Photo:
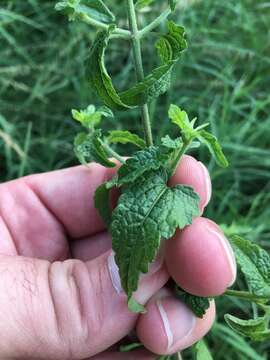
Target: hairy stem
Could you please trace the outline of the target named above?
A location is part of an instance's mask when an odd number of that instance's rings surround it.
[[[143,29],[139,31],[139,35],[140,39],[142,38],[157,27],[171,14],[171,9],[169,8],[162,13],[152,22],[148,25],[143,28]]]
[[[253,294],[246,291],[228,290],[225,291],[224,295],[236,297],[256,302],[256,301],[261,302],[264,298],[265,300],[270,299],[270,293],[269,295],[259,296]]]
[[[144,73],[143,69],[142,56],[140,40],[139,31],[138,29],[135,8],[133,0],[127,0],[127,5],[129,24],[132,36],[132,42],[134,61],[136,76],[138,81],[142,81],[144,78]],[[153,144],[153,140],[152,135],[150,118],[148,106],[146,103],[145,105],[141,106],[141,113],[144,132],[147,145],[150,146]]]

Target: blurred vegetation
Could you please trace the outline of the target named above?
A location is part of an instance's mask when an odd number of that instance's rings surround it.
[[[168,121],[167,112],[170,102],[178,104],[193,116],[197,116],[201,122],[210,122],[212,128],[221,141],[231,164],[229,169],[224,170],[217,168],[203,149],[193,155],[208,164],[213,181],[213,198],[206,215],[223,225],[225,231],[243,234],[269,248],[270,222],[270,69],[270,2],[245,0],[204,0],[192,2],[183,1],[175,17],[185,26],[188,35],[189,49],[183,56],[174,74],[173,86],[169,92],[151,105],[151,113],[155,137],[174,132]],[[24,175],[66,167],[77,163],[72,150],[73,137],[78,125],[71,120],[70,109],[83,107],[96,101],[87,80],[87,60],[94,31],[84,24],[68,23],[65,17],[55,12],[54,7],[55,2],[47,0],[9,1],[0,0],[0,170],[1,182]],[[214,359],[267,359],[270,343],[250,344],[227,328],[221,320],[216,324],[208,338]],[[131,58],[128,43],[112,42],[107,58],[107,62],[116,84],[120,89],[125,89],[133,79]],[[140,132],[138,112],[115,113],[117,121],[106,122],[105,129],[121,127]],[[241,309],[243,317],[251,311],[245,303],[223,297],[217,304],[220,320],[225,312],[235,313],[235,305]],[[146,72],[154,66],[157,59],[150,45],[154,42],[150,35],[149,42],[145,41],[144,58]],[[120,1],[109,0],[105,2],[117,11],[121,24],[125,27],[125,15]],[[152,18],[155,11],[160,11],[162,4],[159,0],[158,9],[141,14],[140,21],[141,27]]]

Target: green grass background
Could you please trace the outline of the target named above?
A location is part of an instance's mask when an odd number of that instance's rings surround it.
[[[193,116],[198,116],[200,122],[210,122],[213,132],[220,138],[230,162],[230,168],[224,170],[217,167],[203,148],[193,154],[208,165],[213,181],[213,199],[207,210],[207,216],[222,224],[227,233],[236,232],[262,244],[265,248],[269,248],[270,222],[270,72],[270,2],[245,0],[202,0],[181,6],[174,17],[185,26],[188,36],[189,48],[174,71],[172,89],[150,106],[155,137],[169,133],[173,134],[175,130],[170,124],[167,117],[168,106],[172,102],[181,106]],[[85,24],[70,23],[54,10],[54,1],[45,0],[11,1],[0,0],[0,173],[1,181],[7,181],[27,174],[57,169],[76,164],[72,148],[73,138],[79,127],[71,120],[70,109],[83,107],[97,101],[87,80],[87,60],[94,31]],[[224,298],[218,301],[218,321],[207,339],[211,349],[214,359],[267,359],[270,345],[266,342],[261,344],[250,343],[230,331],[222,320],[224,313],[229,312],[244,317],[251,315],[252,311],[246,303]],[[122,89],[127,88],[133,79],[132,64],[128,43],[113,42],[107,55],[107,63],[116,85]],[[104,129],[125,128],[141,133],[140,123],[137,111],[126,113],[116,113],[116,120],[105,122]],[[149,70],[158,63],[153,46],[153,39],[150,35],[143,47],[145,70]],[[108,4],[115,10],[123,27],[125,23],[122,1],[108,0]],[[154,17],[153,11],[140,17],[140,26],[145,24]],[[157,1],[159,9],[165,1]]]

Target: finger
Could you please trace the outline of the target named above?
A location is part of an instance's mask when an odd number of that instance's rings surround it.
[[[74,241],[70,244],[71,252],[73,258],[83,260],[81,261],[86,261],[94,259],[99,256],[103,254],[112,248],[112,243],[110,234],[107,232],[102,232],[97,234],[90,237]]]
[[[185,304],[175,298],[167,291],[162,290],[156,295],[154,297],[146,306],[147,312],[146,314],[141,315],[137,323],[137,335],[146,348],[155,353],[160,354],[172,354],[182,350],[190,346],[196,342],[206,334],[212,326],[215,316],[215,306],[213,300],[203,319],[196,318],[194,314],[187,308]]]
[[[176,172],[171,180],[171,184],[175,185],[176,184],[183,184],[191,186],[198,193],[200,197],[200,207],[201,213],[209,202],[211,197],[212,192],[212,188],[210,176],[204,164],[198,161],[194,158],[190,156],[185,155],[182,159]]]
[[[103,223],[94,205],[94,194],[97,187],[104,182],[113,177],[116,169],[108,169],[95,163],[91,163],[88,167],[84,166],[79,166],[62,170],[27,177],[24,181],[31,187],[41,200],[44,205],[50,210],[64,227],[70,237],[75,238],[82,238],[96,233],[104,229]]]
[[[135,325],[137,315],[129,312],[126,303],[126,297],[119,287],[120,282],[118,272],[112,257],[106,254],[94,260],[84,263],[77,260],[70,260],[63,262],[56,262],[52,264],[46,261],[20,257],[2,256],[0,260],[0,330],[2,335],[0,339],[0,358],[55,359],[82,359],[90,357],[104,351],[129,333]],[[144,304],[168,280],[168,274],[164,268],[153,267],[151,274],[142,278],[139,289],[135,295],[136,299]]]
[[[63,227],[52,214],[49,209],[44,206],[35,192],[22,180],[14,180],[0,185],[0,254],[5,255],[21,255],[31,257],[36,257],[53,261],[63,259],[68,255],[68,244]]]
[[[216,296],[222,294],[228,287],[232,285],[236,277],[236,265],[234,255],[231,246],[220,228],[213,222],[205,218],[198,218],[193,221],[193,224],[187,227],[181,232],[177,232],[175,236],[166,243],[166,250],[165,257],[168,270],[173,279],[185,290],[195,295],[202,296]]]

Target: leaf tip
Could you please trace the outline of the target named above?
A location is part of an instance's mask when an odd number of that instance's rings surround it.
[[[136,301],[133,297],[130,297],[128,300],[128,308],[131,312],[135,313],[139,313],[144,314],[147,312],[145,307],[141,304]]]

